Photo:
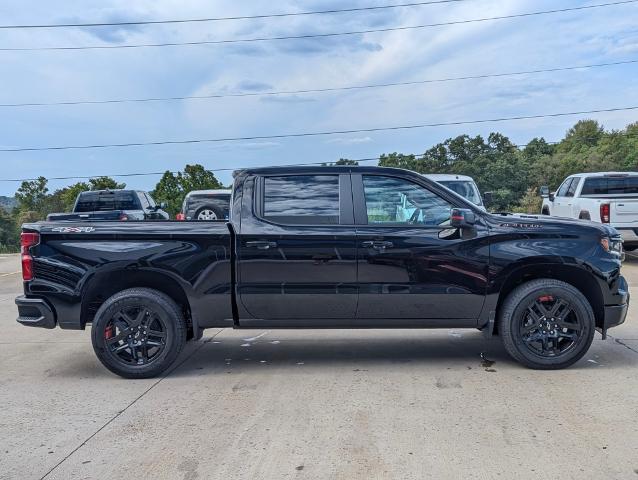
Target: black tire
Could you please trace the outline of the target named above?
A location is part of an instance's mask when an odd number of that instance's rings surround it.
[[[124,378],[151,378],[164,372],[176,359],[186,343],[187,326],[180,307],[168,296],[161,292],[147,288],[131,288],[117,293],[106,300],[99,308],[93,321],[91,336],[94,350],[101,363],[112,372]]]
[[[579,214],[579,219],[584,220],[591,220],[590,212],[584,211]]]
[[[204,212],[208,211],[213,213],[217,220],[224,220],[223,212],[218,207],[211,205],[206,205],[196,210],[194,220],[205,221],[215,220],[211,218],[200,219],[199,216]]]
[[[541,214],[544,215],[548,215],[549,217],[550,213],[548,208],[543,208]]]
[[[499,331],[506,350],[516,360],[528,368],[544,370],[562,369],[570,366],[582,358],[588,350],[593,340],[595,329],[595,318],[591,305],[581,292],[570,284],[552,279],[537,279],[523,284],[514,289],[505,300],[499,312]],[[552,316],[552,313],[561,300],[568,305]],[[548,313],[547,318],[542,313]],[[548,351],[544,352],[547,345]]]

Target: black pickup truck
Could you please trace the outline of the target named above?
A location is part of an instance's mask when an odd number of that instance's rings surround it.
[[[527,367],[553,370],[571,365],[587,352],[596,330],[602,332],[625,321],[629,298],[627,283],[621,275],[622,242],[614,228],[586,221],[487,213],[445,187],[407,170],[372,167],[292,167],[246,170],[235,173],[229,221],[207,222],[146,221],[132,222],[47,222],[23,225],[22,240],[24,295],[16,299],[21,324],[48,328],[81,329],[92,323],[92,345],[101,362],[115,373],[128,378],[151,377],[167,369],[189,338],[199,339],[204,329],[213,327],[258,328],[477,328],[501,336],[508,353]]]
[[[164,204],[156,204],[148,192],[132,190],[94,190],[79,193],[71,213],[52,213],[47,216],[47,221],[73,220],[94,221],[114,220],[125,221],[130,220],[169,219],[169,215],[163,210]]]

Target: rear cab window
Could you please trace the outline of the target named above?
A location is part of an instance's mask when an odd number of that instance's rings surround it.
[[[609,176],[607,177],[594,177],[586,178],[581,192],[581,196],[586,195],[617,195],[638,194],[638,176]]]
[[[112,192],[87,192],[81,193],[76,204],[74,211],[79,212],[107,211],[114,210],[136,210],[140,209],[140,203],[135,192],[129,191],[114,191]]]
[[[259,214],[263,219],[276,223],[292,225],[335,225],[340,223],[340,176],[336,174],[332,175],[308,174],[310,175],[297,175],[267,176],[263,177],[263,200]]]

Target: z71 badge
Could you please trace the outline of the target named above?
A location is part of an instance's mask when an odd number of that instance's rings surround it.
[[[62,233],[89,233],[95,231],[95,228],[90,226],[82,226],[78,227],[74,226],[67,226],[63,227],[56,227],[52,229],[52,231]]]

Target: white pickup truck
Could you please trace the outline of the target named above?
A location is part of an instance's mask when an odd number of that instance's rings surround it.
[[[625,250],[631,251],[638,248],[638,172],[601,172],[575,174],[567,177],[554,193],[550,193],[548,186],[541,187],[541,194],[543,201],[541,214],[582,219],[610,225],[618,230],[622,237]]]

